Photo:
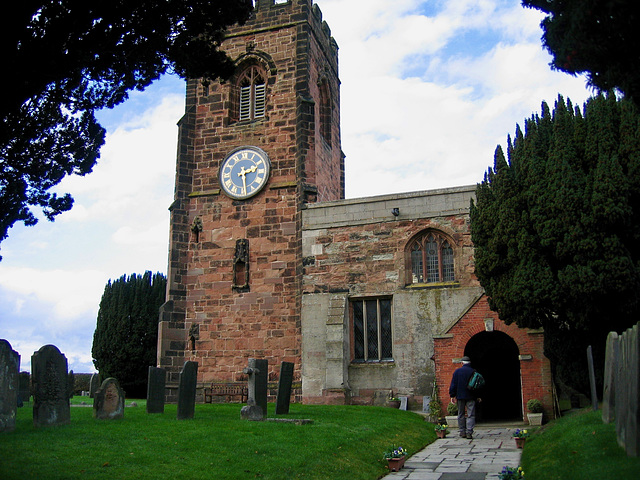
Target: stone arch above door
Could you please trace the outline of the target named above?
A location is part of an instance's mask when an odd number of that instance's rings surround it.
[[[489,308],[487,296],[483,294],[465,311],[457,321],[441,334],[434,336],[434,357],[436,378],[439,394],[439,399],[444,409],[449,402],[449,386],[453,372],[460,366],[460,358],[465,355],[465,349],[474,336],[483,332],[501,332],[511,338],[517,347],[522,387],[521,394],[521,411],[525,411],[524,405],[531,398],[537,398],[544,404],[546,418],[553,418],[552,380],[550,362],[543,354],[543,330],[523,329],[514,324],[507,325]]]

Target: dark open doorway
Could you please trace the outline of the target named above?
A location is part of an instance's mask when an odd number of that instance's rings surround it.
[[[494,331],[492,332],[482,332],[475,335],[470,339],[465,348],[464,354],[471,358],[471,365],[483,375],[486,381],[486,385],[481,395],[482,400],[478,408],[478,421],[515,421],[523,419],[519,354],[517,345],[511,337],[503,332]]]

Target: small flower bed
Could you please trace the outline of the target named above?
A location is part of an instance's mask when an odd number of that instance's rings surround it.
[[[520,467],[509,467],[505,466],[499,474],[498,477],[501,480],[518,480],[524,478],[524,470]]]
[[[529,432],[525,429],[516,429],[513,434],[513,437],[516,438],[526,438],[529,436]]]
[[[388,450],[383,453],[385,459],[389,459],[400,458],[405,456],[407,452],[406,451],[403,447],[394,445]]]

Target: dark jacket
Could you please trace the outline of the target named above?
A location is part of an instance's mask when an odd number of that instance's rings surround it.
[[[465,364],[454,372],[449,390],[449,395],[458,399],[467,400],[475,399],[476,396],[468,390],[467,386],[470,378],[475,370],[471,366],[470,364]]]

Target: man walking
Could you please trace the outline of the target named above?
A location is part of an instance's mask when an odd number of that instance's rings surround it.
[[[475,371],[470,364],[470,358],[464,355],[461,360],[462,366],[454,372],[449,390],[449,394],[453,402],[458,404],[458,426],[461,438],[472,439],[475,425],[476,415],[476,400],[475,396],[468,388],[469,379]]]

